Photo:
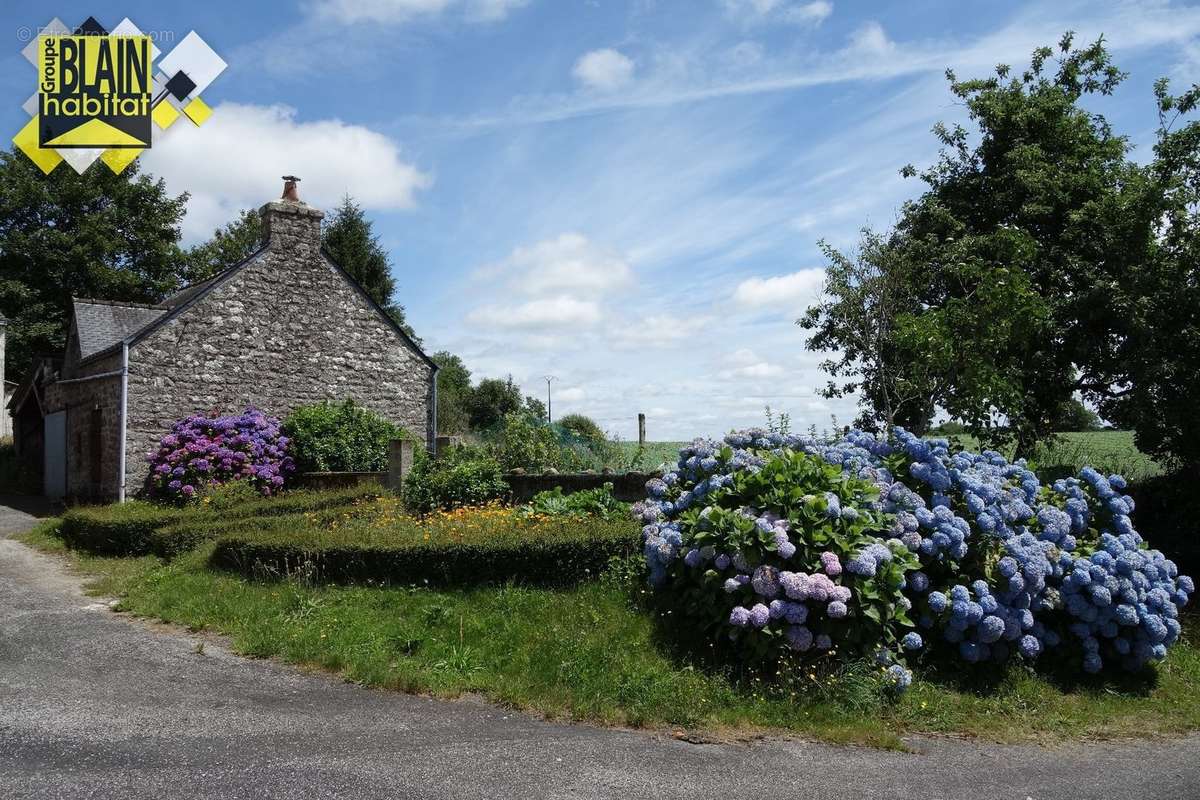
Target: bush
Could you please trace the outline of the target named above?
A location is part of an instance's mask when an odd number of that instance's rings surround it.
[[[290,452],[299,470],[305,472],[323,472],[346,471],[354,472],[383,471],[388,468],[389,442],[395,438],[414,438],[400,427],[347,399],[340,403],[325,401],[296,408],[286,419],[282,430],[290,440]]]
[[[1184,472],[1145,478],[1130,485],[1127,491],[1136,500],[1139,531],[1161,548],[1185,571],[1194,576],[1200,569],[1200,498],[1194,490],[1194,478]]]
[[[451,449],[436,459],[425,455],[418,458],[404,485],[404,500],[409,509],[419,513],[426,513],[436,510],[483,504],[506,495],[510,487],[503,479],[500,465],[485,451],[478,448],[460,446]]]
[[[563,446],[552,427],[539,423],[526,414],[516,413],[506,416],[500,429],[492,437],[487,447],[503,470],[522,469],[533,473],[553,468],[562,471],[569,471],[583,468],[583,461],[574,450]]]
[[[23,495],[39,494],[41,490],[41,476],[37,469],[19,456],[11,440],[0,441],[0,493],[6,494]]]
[[[884,539],[884,516],[878,508],[880,490],[871,480],[844,475],[841,469],[813,455],[791,451],[765,456],[753,451],[700,442],[681,450],[681,470],[647,482],[652,499],[640,505],[639,513],[647,523],[645,545],[652,583],[662,588],[673,615],[699,626],[711,639],[728,632],[740,654],[757,661],[777,656],[782,645],[801,652],[838,650],[847,654],[872,653],[880,647],[898,649],[902,637],[915,626],[908,614],[911,605],[900,590],[906,573],[918,569],[917,559],[898,541]],[[670,503],[673,518],[657,525],[665,503]],[[869,562],[872,569],[852,572]]]
[[[623,518],[629,513],[629,504],[619,501],[613,496],[613,483],[605,483],[602,487],[565,494],[561,486],[555,486],[553,489],[537,493],[527,505],[521,507],[520,513],[527,516],[572,517],[578,518],[597,517],[607,520]]]
[[[590,443],[604,443],[607,438],[597,423],[589,417],[579,414],[569,414],[559,418],[556,424],[565,431],[581,440]]]
[[[178,502],[190,500],[206,489],[235,481],[247,481],[263,495],[270,495],[280,490],[295,467],[288,450],[290,441],[281,434],[279,420],[249,406],[242,414],[235,416],[192,416],[173,424],[171,433],[162,437],[158,451],[146,455],[152,469],[147,484],[152,497]]]
[[[739,656],[773,658],[785,649],[808,654],[836,647],[842,657],[873,653],[901,689],[912,679],[903,662],[929,649],[966,662],[1005,661],[1017,654],[1030,661],[1054,648],[1087,672],[1098,672],[1107,661],[1132,670],[1161,659],[1180,633],[1178,614],[1195,585],[1158,551],[1150,550],[1131,525],[1133,503],[1120,476],[1105,477],[1089,468],[1045,487],[1022,460],[1010,464],[996,452],[951,454],[944,440],[924,441],[898,428],[890,442],[857,431],[833,442],[757,430],[727,435],[724,444],[699,439],[682,451],[677,469],[647,484],[650,497],[633,508],[643,522],[644,552],[659,595],[708,636],[732,637]]]
[[[575,416],[596,428],[584,437],[558,423],[549,426],[526,413],[519,412],[507,415],[500,426],[484,435],[487,448],[505,470],[521,469],[530,472],[539,472],[549,469],[568,472],[617,466],[623,459],[621,450],[615,443],[608,441],[595,425],[585,417]]]
[[[202,498],[200,502],[182,508],[135,501],[120,504],[70,509],[63,516],[58,534],[68,546],[94,554],[117,556],[137,556],[152,554],[168,558],[191,549],[201,541],[213,538],[229,530],[229,525],[252,520],[290,515],[317,515],[328,512],[342,513],[347,509],[378,497],[378,490],[358,488],[328,492],[292,492],[269,498],[254,495],[248,500],[235,502],[236,493],[226,487],[216,494]]]
[[[509,509],[463,509],[418,521],[410,519],[363,519],[332,527],[271,524],[250,526],[219,538],[210,563],[251,576],[286,576],[297,572],[321,582],[465,585],[514,581],[528,584],[562,586],[599,575],[610,560],[637,551],[637,530],[627,522],[595,521],[585,525],[573,520],[533,520],[520,518]]]

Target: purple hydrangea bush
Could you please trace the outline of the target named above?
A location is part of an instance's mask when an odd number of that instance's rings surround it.
[[[1033,660],[1054,649],[1089,674],[1111,665],[1133,670],[1162,659],[1180,634],[1179,612],[1196,588],[1162,553],[1149,547],[1132,526],[1133,503],[1123,478],[1086,468],[1076,477],[1044,484],[1022,459],[1011,463],[995,452],[951,452],[946,440],[924,440],[897,428],[890,440],[855,431],[833,441],[753,429],[728,435],[723,442],[699,439],[681,450],[677,467],[647,484],[648,498],[633,509],[641,521],[651,584],[716,636],[726,635],[753,657],[787,652],[814,653],[837,646],[841,654],[874,653],[900,690],[912,681],[904,661],[934,648],[969,663]]]
[[[296,469],[288,453],[289,439],[280,432],[280,421],[253,407],[249,407],[239,415],[211,416],[193,415],[175,423],[169,433],[161,438],[159,449],[146,455],[151,468],[147,489],[154,498],[185,502],[208,488],[239,480],[247,481],[264,495],[271,495],[284,487],[286,480]]]
[[[878,655],[881,666],[902,662],[903,636],[915,629],[911,602],[904,592],[907,575],[918,572],[919,560],[901,541],[888,537],[889,519],[877,479],[847,474],[840,467],[800,448],[763,447],[758,432],[733,433],[722,443],[698,440],[682,450],[678,468],[646,484],[650,497],[633,508],[643,525],[644,548],[651,581],[674,614],[702,627],[715,641],[730,640],[738,651],[758,661],[789,652],[809,656]],[[888,674],[896,689],[906,687],[911,677],[904,666]]]

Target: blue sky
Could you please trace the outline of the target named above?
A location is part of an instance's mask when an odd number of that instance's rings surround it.
[[[637,412],[647,412],[650,439],[688,438],[761,422],[765,404],[790,413],[796,427],[851,421],[854,400],[828,401],[814,393],[824,379],[793,320],[820,289],[820,240],[851,247],[861,226],[886,227],[921,185],[898,175],[903,164],[927,165],[936,154],[932,123],[962,118],[942,74],[984,75],[997,63],[1025,64],[1030,50],[1074,29],[1081,41],[1103,33],[1129,78],[1115,96],[1093,103],[1146,157],[1156,121],[1150,84],[1163,75],[1180,85],[1200,79],[1200,8],[1169,2],[790,2],[786,0],[313,0],[187,2],[5,2],[0,18],[11,43],[0,64],[5,124],[15,133],[26,120],[19,106],[34,90],[34,70],[19,56],[23,37],[55,16],[75,25],[91,14],[108,27],[127,17],[170,44],[195,29],[230,65],[203,96],[217,111],[203,128],[175,125],[140,159],[143,169],[163,176],[172,190],[192,192],[184,238],[196,242],[238,212],[277,196],[282,173],[300,174],[303,199],[328,209],[347,191],[366,207],[392,257],[401,300],[428,349],[457,351],[477,377],[511,375],[531,393],[545,394],[544,374],[555,375],[555,413],[585,412],[622,437],[633,437]]]

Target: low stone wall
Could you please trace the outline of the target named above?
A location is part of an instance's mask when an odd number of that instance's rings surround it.
[[[607,483],[613,483],[613,493],[616,498],[630,503],[646,497],[645,483],[652,478],[661,476],[659,472],[628,472],[611,474],[595,473],[529,474],[518,474],[510,473],[503,476],[510,487],[513,503],[525,503],[538,493],[560,487],[567,494],[583,490],[598,488]]]
[[[567,494],[585,490],[599,488],[608,483],[613,484],[613,494],[618,499],[629,503],[646,498],[645,483],[652,478],[661,476],[660,472],[626,472],[622,473],[557,473],[539,474],[509,473],[502,476],[510,488],[510,501],[516,504],[528,502],[535,494],[559,487]],[[393,486],[393,480],[388,472],[314,472],[299,474],[290,479],[291,487],[314,490],[331,490],[376,483],[382,487]],[[394,478],[394,485],[399,487],[403,478],[398,474]]]
[[[314,472],[296,475],[288,481],[292,487],[319,491],[339,489],[372,484],[385,485],[388,476],[388,472]]]

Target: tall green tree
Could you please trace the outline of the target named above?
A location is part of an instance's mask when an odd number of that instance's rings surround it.
[[[857,393],[863,413],[856,424],[869,430],[900,425],[918,434],[925,432],[934,414],[934,403],[940,392],[942,378],[929,360],[920,359],[912,348],[921,349],[923,342],[910,342],[905,335],[906,314],[913,305],[909,265],[902,261],[902,250],[888,236],[864,228],[856,252],[846,255],[824,242],[819,243],[828,261],[822,294],[797,322],[812,333],[805,344],[809,350],[832,353],[819,365],[830,379],[819,391],[823,397],[838,398]]]
[[[217,229],[209,240],[188,249],[184,256],[185,277],[189,284],[203,281],[245,260],[261,247],[263,239],[262,219],[256,211],[243,210],[236,219]]]
[[[417,343],[422,343],[406,319],[404,307],[394,300],[396,285],[391,273],[390,259],[374,233],[372,224],[361,207],[347,194],[333,213],[332,217],[325,225],[322,232],[322,244],[336,262],[359,283],[373,300],[385,309],[395,322]]]
[[[1077,398],[1070,398],[1060,409],[1055,422],[1055,430],[1059,432],[1099,431],[1102,427],[1101,421],[1096,412],[1089,408]]]
[[[539,424],[544,424],[548,423],[548,409],[546,403],[535,397],[531,396],[526,396],[524,402],[524,410],[532,420]]]
[[[1051,434],[1064,403],[1077,392],[1089,392],[1104,380],[1092,366],[1101,362],[1100,351],[1112,346],[1114,327],[1121,311],[1109,287],[1145,262],[1152,248],[1154,204],[1147,200],[1145,171],[1127,159],[1129,145],[1102,116],[1082,107],[1085,96],[1111,94],[1124,78],[1100,40],[1080,49],[1067,33],[1055,48],[1039,48],[1020,75],[1002,64],[991,77],[963,81],[948,71],[951,94],[964,105],[971,127],[937,125],[934,130],[942,147],[938,161],[919,174],[927,190],[904,208],[889,246],[898,250],[891,259],[905,268],[907,313],[899,315],[893,338],[910,359],[909,368],[930,371],[939,379],[934,403],[991,444],[1016,441],[1018,453],[1027,454],[1036,442]]]
[[[9,321],[5,378],[19,381],[26,373],[35,354],[61,354],[72,296],[154,303],[182,285],[181,254],[178,243],[188,195],[170,196],[162,180],[139,174],[136,161],[118,175],[98,163],[81,176],[63,164],[47,177],[19,151],[0,152],[0,310]]]
[[[430,357],[439,367],[437,382],[438,395],[437,400],[438,431],[444,434],[460,434],[468,432],[470,428],[470,418],[469,403],[472,391],[471,374],[459,356],[445,351],[439,351]]]
[[[494,427],[508,415],[521,409],[523,405],[523,400],[520,387],[516,385],[510,375],[504,380],[491,378],[481,380],[472,391],[467,405],[471,430],[483,430]]]
[[[1200,107],[1200,86],[1195,85],[1178,97],[1169,94],[1167,81],[1161,79],[1154,88],[1160,116],[1153,162],[1146,168],[1147,182],[1142,188],[1153,224],[1152,256],[1104,288],[1106,304],[1113,312],[1112,331],[1094,351],[1094,376],[1087,390],[1105,417],[1134,430],[1138,448],[1173,466],[1200,476],[1200,421],[1197,414],[1197,400],[1200,396],[1200,120],[1182,121]]]

